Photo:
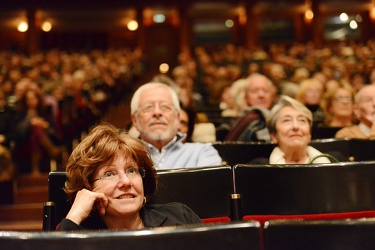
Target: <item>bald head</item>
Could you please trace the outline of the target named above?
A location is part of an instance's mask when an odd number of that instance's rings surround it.
[[[247,83],[246,94],[245,98],[248,106],[253,107],[259,107],[267,109],[271,109],[275,100],[276,96],[276,89],[269,78],[261,74],[255,73],[246,78]]]
[[[357,117],[361,123],[365,124],[366,126],[371,127],[374,121],[375,115],[375,85],[365,85],[367,86],[361,88],[357,93],[355,97],[355,107],[354,112]]]

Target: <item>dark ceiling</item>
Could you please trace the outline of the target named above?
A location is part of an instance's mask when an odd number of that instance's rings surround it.
[[[287,5],[304,4],[306,0],[250,0],[246,1],[242,0],[207,0],[203,1],[195,0],[186,0],[182,1],[170,0],[161,0],[157,1],[151,0],[62,0],[0,0],[0,10],[9,9],[18,9],[27,7],[44,8],[84,8],[88,9],[95,8],[103,8],[124,7],[159,6],[182,6],[191,5],[195,3],[212,3],[216,4],[221,2],[233,4],[248,3],[256,5],[258,4],[267,5]],[[337,3],[342,5],[356,3],[371,3],[371,0],[347,0],[343,1],[337,0],[311,0],[311,2],[324,4],[331,3]]]

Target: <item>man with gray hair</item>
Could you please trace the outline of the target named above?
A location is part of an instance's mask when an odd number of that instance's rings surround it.
[[[180,107],[179,100],[175,91],[170,87],[165,84],[152,82],[143,85],[137,89],[132,98],[131,103],[131,115],[133,126],[140,132],[140,137],[150,148],[152,158],[155,164],[156,169],[166,169],[211,166],[217,166],[222,164],[222,160],[217,151],[212,145],[203,143],[182,143],[186,135],[178,132],[180,124],[179,118],[180,114]]]
[[[225,139],[225,141],[270,141],[270,137],[266,125],[266,118],[276,99],[277,91],[271,80],[264,75],[257,73],[253,73],[245,80],[247,83],[245,91],[245,100],[247,105],[246,109],[242,111],[242,115],[234,124]]]

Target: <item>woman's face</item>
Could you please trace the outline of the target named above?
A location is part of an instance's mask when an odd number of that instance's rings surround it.
[[[304,96],[304,103],[308,105],[315,105],[319,104],[321,98],[321,94],[320,90],[316,87],[315,86],[311,86],[307,88],[305,93]]]
[[[331,115],[335,117],[352,117],[353,113],[353,100],[350,91],[346,89],[342,88],[338,89],[333,97],[332,103],[330,111]]]
[[[308,119],[302,114],[292,107],[291,106],[287,106],[282,108],[279,112],[276,122],[276,134],[271,134],[271,138],[273,142],[277,144],[284,153],[287,153],[288,148],[305,147],[309,144],[311,140],[310,125]]]
[[[26,101],[28,108],[33,109],[37,108],[39,101],[37,97],[34,92],[30,91],[27,91],[25,95]]]
[[[94,179],[99,179],[94,182],[93,191],[105,194],[109,201],[106,211],[105,216],[117,217],[132,216],[139,212],[143,205],[144,199],[143,181],[141,176],[137,170],[139,169],[137,164],[133,159],[126,157],[122,151],[118,151],[115,156],[114,160],[110,162],[100,165],[94,174]]]

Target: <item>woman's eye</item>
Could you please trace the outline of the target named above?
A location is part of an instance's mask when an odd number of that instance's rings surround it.
[[[126,171],[131,174],[132,174],[136,173],[136,169],[134,168],[130,168]]]
[[[110,177],[116,175],[112,172],[106,172],[104,175],[104,177]]]

